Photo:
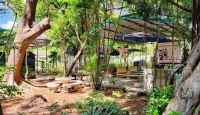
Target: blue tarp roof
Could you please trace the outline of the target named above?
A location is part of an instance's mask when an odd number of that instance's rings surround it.
[[[120,35],[116,36],[116,39],[120,40],[129,41],[135,42],[138,43],[144,43],[153,42],[157,42],[157,38],[158,40],[158,42],[161,43],[168,42],[172,42],[172,40],[165,37],[159,36],[160,37],[156,36],[152,35],[153,34],[146,33],[146,34],[145,36],[144,32],[137,32],[139,33],[135,33]]]

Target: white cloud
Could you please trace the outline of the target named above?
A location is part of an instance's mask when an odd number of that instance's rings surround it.
[[[10,20],[8,21],[4,24],[1,24],[0,27],[7,29],[11,29],[14,23],[15,22]]]

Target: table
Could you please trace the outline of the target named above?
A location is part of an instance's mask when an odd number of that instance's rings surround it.
[[[143,71],[131,72],[133,71],[130,71],[126,72],[122,72],[117,74],[121,76],[135,77],[140,77],[140,79],[142,75],[143,77]]]

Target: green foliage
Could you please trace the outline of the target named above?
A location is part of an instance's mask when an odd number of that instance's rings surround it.
[[[11,7],[12,8],[11,11],[13,11],[15,14],[15,11],[18,15],[18,18],[22,16],[23,14],[23,10],[25,7],[25,3],[24,5],[23,0],[9,0],[7,5]]]
[[[108,67],[116,68],[115,67],[117,66],[113,63],[111,64],[109,64]]]
[[[35,75],[35,71],[33,70],[34,69],[29,67],[28,70],[28,77],[31,77]],[[21,69],[21,73],[24,75],[26,72],[26,67],[24,65]]]
[[[0,98],[5,99],[7,95],[8,96],[13,96],[17,94],[21,94],[21,93],[17,87],[15,86],[9,86],[4,84],[0,84]],[[0,82],[2,82],[2,79],[6,71],[6,67],[4,66],[0,66],[0,79],[1,77]]]
[[[16,94],[20,95],[21,93],[17,87],[15,86],[9,86],[2,84],[0,86],[0,96],[3,100],[4,98],[5,100],[6,96],[11,96],[11,97],[16,95]]]
[[[150,93],[149,96],[150,97],[146,108],[145,107],[146,113],[148,115],[161,115],[163,111],[164,111],[166,107],[169,102],[170,99],[173,94],[174,89],[173,86],[170,86],[161,88],[156,87],[152,90],[154,91]]]
[[[174,111],[173,111],[168,114],[169,115],[182,115],[182,113]]]
[[[53,68],[45,68],[44,71],[45,72],[49,74],[58,75],[62,75],[63,73],[63,71],[61,67],[57,67]]]
[[[4,66],[0,66],[0,81],[2,81],[4,75],[6,70],[6,67]]]
[[[97,64],[97,55],[92,55],[94,56],[90,56],[90,58],[87,63],[86,68],[86,72],[90,77],[93,87],[95,90],[100,90],[102,85],[102,82],[104,78],[105,77],[109,76],[106,74],[106,65],[101,63],[98,65]]]
[[[68,115],[68,111],[67,113],[64,109],[60,108],[60,105],[59,107],[58,102],[55,102],[51,104],[48,108],[49,112],[50,110],[50,115],[54,115],[58,113],[60,114],[58,115]]]
[[[55,102],[51,104],[48,108],[49,111],[53,111],[55,109],[59,107],[58,102]]]
[[[129,115],[129,111],[125,110],[120,109],[122,108],[117,107],[116,102],[111,98],[106,97],[103,93],[92,93],[91,96],[87,97],[85,100],[85,102],[77,102],[75,105],[76,108],[81,112],[82,112],[83,115]]]
[[[115,85],[117,81],[115,78],[111,77],[108,78],[108,83],[112,85]]]
[[[112,95],[119,98],[122,97],[122,93],[119,91],[112,91]]]

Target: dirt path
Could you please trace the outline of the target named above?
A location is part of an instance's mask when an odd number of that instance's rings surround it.
[[[35,88],[29,85],[23,85],[21,86],[20,86],[22,90],[23,91],[21,96],[17,96],[12,98],[7,98],[7,100],[6,101],[2,103],[3,111],[5,115],[60,115],[61,111],[67,113],[69,114],[67,115],[80,115],[80,114],[74,106],[75,102],[80,101],[84,101],[87,96],[92,92],[93,92],[92,88],[89,87],[84,85],[84,86],[81,91],[75,92],[67,93],[61,90],[59,93],[54,93],[50,92],[47,88]],[[115,89],[111,88],[103,91],[101,92],[104,92],[106,96],[110,97],[115,98],[118,106],[131,112],[131,115],[143,115],[142,109],[146,106],[147,100],[146,101],[146,96],[141,96],[136,93],[132,92],[126,92],[126,93],[122,90]],[[119,91],[122,95],[121,97],[117,98],[112,95],[113,91]],[[41,85],[45,85],[46,81],[44,84],[43,82],[39,84]]]
[[[68,109],[67,113],[68,113],[71,115],[76,115],[78,114],[76,110],[75,110],[73,106],[75,102],[80,101],[81,101],[93,90],[89,87],[84,86],[84,87],[81,91],[77,92],[67,93],[62,91],[58,93],[54,93],[50,92],[47,88],[35,88],[24,86],[22,86],[23,88],[24,93],[20,96],[12,97],[14,98],[9,98],[4,102],[2,103],[4,115],[15,115],[22,114],[31,115],[40,114],[45,115],[49,115],[51,112],[48,107],[52,105],[52,103],[56,103],[57,105],[62,106],[63,104],[68,105]]]

